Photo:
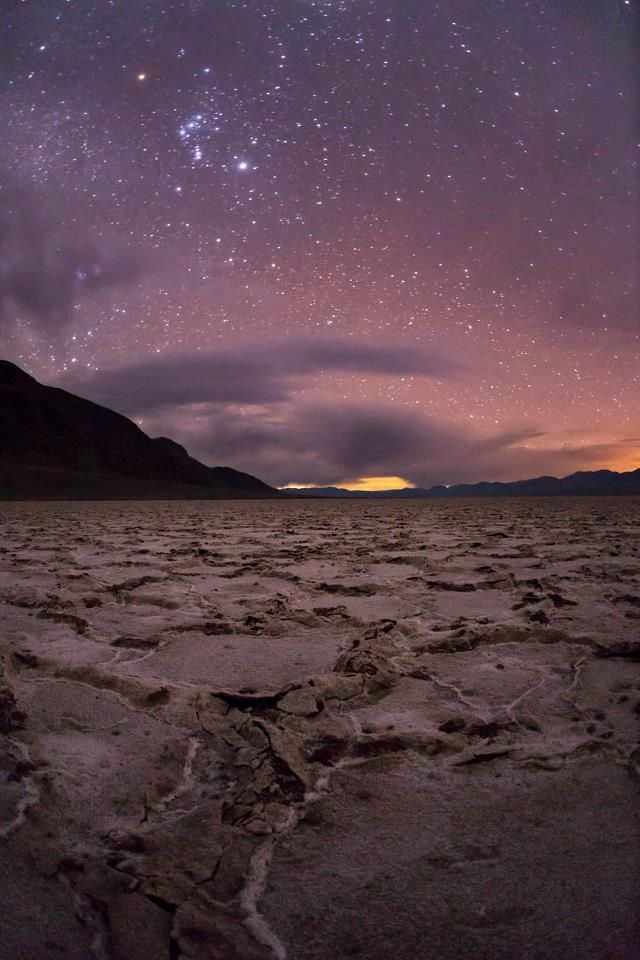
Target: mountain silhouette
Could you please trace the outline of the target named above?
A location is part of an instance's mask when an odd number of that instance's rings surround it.
[[[601,470],[577,472],[562,478],[547,476],[509,482],[482,482],[449,486],[439,485],[428,488],[408,488],[380,491],[352,491],[337,487],[291,488],[282,492],[299,497],[403,499],[473,497],[558,496],[601,495],[640,495],[640,468],[629,472],[617,472],[605,469]]]
[[[42,385],[11,362],[0,360],[0,499],[179,499],[267,498],[282,496],[276,490],[254,477],[227,467],[209,467],[192,458],[182,446],[165,437],[152,439],[127,417],[60,389]]]

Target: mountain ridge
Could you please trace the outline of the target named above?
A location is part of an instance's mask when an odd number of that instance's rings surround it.
[[[352,491],[338,487],[296,488],[284,489],[283,493],[298,497],[348,499],[427,499],[468,497],[519,496],[640,495],[640,468],[630,471],[618,472],[607,469],[592,471],[578,471],[564,477],[544,476],[508,482],[488,481],[450,485],[436,485],[429,488],[406,488],[382,491]]]
[[[183,446],[168,438],[151,438],[124,415],[56,387],[43,385],[10,361],[0,360],[0,500],[81,499],[195,499],[279,498],[283,495],[257,478],[228,467],[209,467],[190,456]]]

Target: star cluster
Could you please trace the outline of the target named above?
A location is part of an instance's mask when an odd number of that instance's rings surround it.
[[[530,428],[533,448],[584,450],[576,465],[636,466],[640,392],[636,244],[634,10],[628,0],[552,2],[548,0],[134,0],[8,0],[0,28],[3,146],[0,196],[28,195],[56,252],[72,238],[91,253],[73,264],[76,280],[69,310],[43,322],[28,303],[5,294],[0,323],[3,353],[49,381],[81,368],[86,375],[150,358],[207,353],[299,336],[370,341],[437,350],[461,365],[456,377],[317,369],[293,383],[288,399],[379,404],[477,431],[480,436]],[[170,425],[214,461],[219,451],[192,435],[193,411],[184,409]],[[113,271],[113,284],[94,280],[125,259],[136,268]],[[315,478],[277,475],[282,482]],[[269,411],[282,419],[284,406]]]

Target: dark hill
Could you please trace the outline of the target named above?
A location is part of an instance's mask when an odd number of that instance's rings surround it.
[[[621,495],[640,495],[640,469],[626,472],[618,472],[607,470],[577,472],[563,478],[548,476],[510,482],[484,482],[446,486],[440,485],[429,488],[408,488],[384,491],[352,491],[336,487],[301,488],[284,491],[296,496],[330,498],[416,499],[425,498],[548,496],[568,496],[591,495],[598,496]]]
[[[42,385],[11,362],[0,360],[0,499],[64,499],[259,498],[278,497],[279,493],[258,479],[227,467],[209,467],[190,457],[184,447],[166,438],[152,439],[126,417],[60,389]]]

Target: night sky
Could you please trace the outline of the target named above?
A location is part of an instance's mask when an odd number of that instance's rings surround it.
[[[150,435],[169,434],[206,462],[230,464],[274,483],[351,483],[365,477],[372,486],[506,479],[600,467],[640,467],[640,328],[636,282],[637,255],[635,11],[629,0],[87,0],[2,0],[0,31],[0,353],[41,378],[131,415]]]

